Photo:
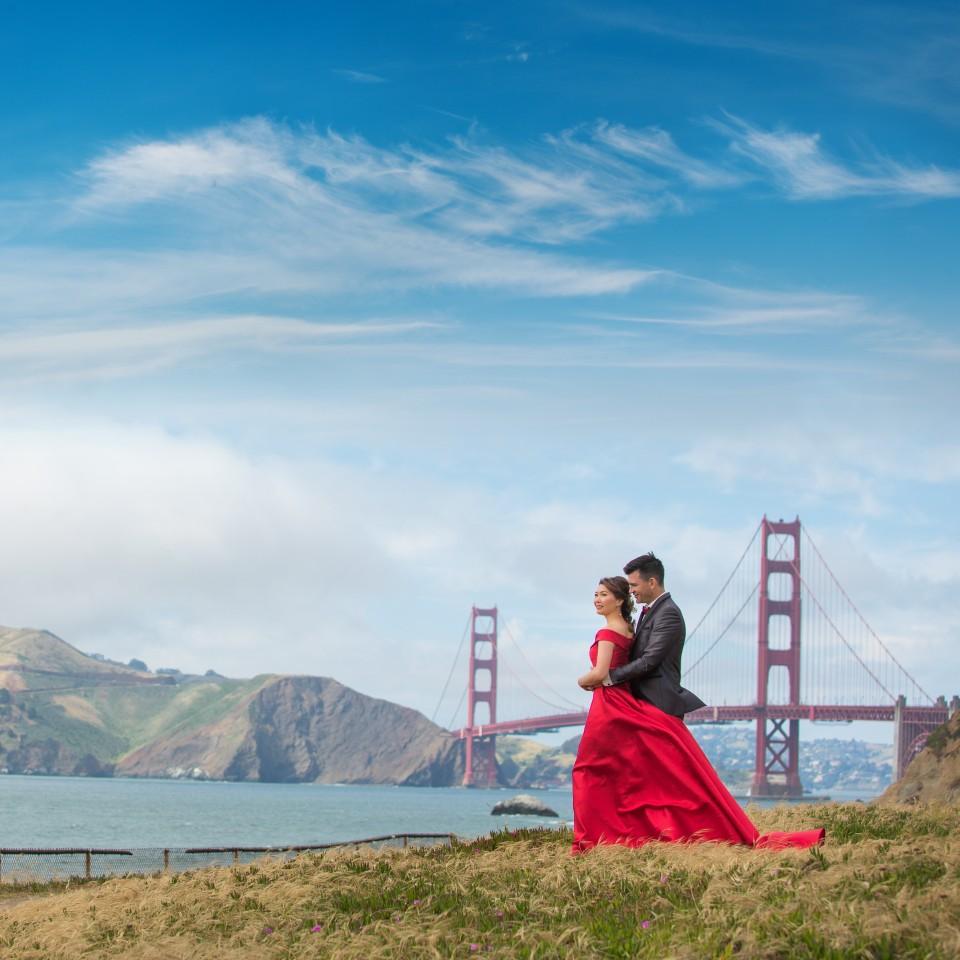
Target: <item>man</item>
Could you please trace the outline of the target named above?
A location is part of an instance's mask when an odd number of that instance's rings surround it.
[[[686,635],[684,620],[680,610],[664,587],[664,568],[662,562],[651,552],[627,562],[624,569],[633,596],[641,607],[636,626],[629,662],[611,671],[604,685],[628,683],[635,696],[651,703],[666,713],[680,717],[705,705],[697,696],[680,685],[681,657]]]

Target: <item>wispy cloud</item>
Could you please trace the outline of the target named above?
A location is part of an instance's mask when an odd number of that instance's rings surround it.
[[[730,190],[750,180],[764,163],[797,199],[882,190],[882,180],[821,158],[815,138],[804,163],[785,134],[770,134],[729,116],[719,127],[735,144],[743,166],[696,157],[660,128],[632,128],[599,120],[510,149],[471,136],[455,137],[440,147],[375,145],[360,136],[281,125],[259,118],[163,140],[126,144],[93,159],[80,175],[69,218],[61,219],[53,244],[46,226],[33,246],[0,246],[0,320],[12,330],[48,323],[53,339],[36,340],[37,331],[0,340],[0,356],[21,357],[40,373],[58,343],[82,356],[103,347],[106,359],[96,369],[123,371],[208,349],[203,344],[268,349],[283,338],[332,342],[326,304],[342,296],[415,293],[440,287],[505,292],[528,297],[555,298],[633,294],[631,307],[591,313],[606,322],[727,334],[787,333],[873,321],[859,298],[818,292],[739,290],[653,267],[607,262],[573,247],[603,229],[663,215],[705,190]],[[755,363],[755,355],[710,357],[698,351],[669,361],[686,365]],[[277,319],[277,296],[295,301],[294,320]],[[574,363],[563,350],[542,358],[550,366]],[[921,188],[919,172],[897,183]],[[517,362],[539,364],[535,356],[519,352]]]
[[[455,139],[445,151],[377,148],[361,138],[289,128],[257,119],[168,141],[132,145],[94,160],[84,172],[86,187],[73,209],[86,219],[107,216],[115,227],[142,204],[164,205],[160,229],[174,217],[181,246],[185,229],[206,244],[260,257],[263,264],[248,278],[254,285],[270,270],[298,274],[308,288],[340,289],[359,281],[400,288],[428,284],[502,288],[538,295],[566,296],[629,290],[647,279],[647,271],[575,260],[502,242],[549,242],[574,239],[610,223],[648,215],[652,205],[609,176],[594,175],[584,163],[565,156],[525,158]]]
[[[515,149],[485,143],[473,136],[452,137],[444,147],[377,147],[358,135],[345,136],[332,131],[296,130],[256,119],[171,140],[131,145],[94,160],[85,171],[89,188],[78,202],[78,208],[87,211],[228,188],[294,190],[306,201],[326,200],[346,211],[351,208],[382,210],[470,236],[497,236],[551,243],[580,238],[616,223],[648,219],[681,205],[675,192],[681,188],[712,189],[737,185],[740,175],[684,153],[667,132],[654,128],[637,130],[601,121],[571,129]]]
[[[765,131],[733,116],[726,122],[717,122],[714,126],[730,137],[733,150],[770,174],[785,193],[795,199],[827,199],[859,195],[887,195],[918,199],[952,198],[960,196],[960,171],[929,165],[925,167],[908,166],[881,155],[857,165],[846,165],[830,156],[821,146],[819,133],[797,133],[789,130]]]
[[[592,315],[601,320],[641,327],[687,328],[703,333],[729,336],[784,335],[825,330],[862,327],[872,331],[888,322],[870,310],[861,296],[817,291],[772,290],[727,286],[696,278],[675,276],[671,277],[672,283],[685,285],[686,296],[668,312],[637,314],[600,312]]]
[[[951,364],[960,361],[960,342],[946,336],[934,334],[922,334],[918,332],[898,332],[897,334],[886,338],[876,345],[877,352],[901,357],[922,359],[928,361]]]
[[[834,81],[862,98],[923,111],[955,124],[960,117],[960,15],[949,5],[937,7],[892,2],[867,6],[837,5],[819,10],[820,17],[809,17],[798,7],[799,17],[786,10],[778,31],[772,21],[759,22],[745,13],[716,9],[706,21],[699,14],[696,21],[681,14],[666,14],[643,5],[576,4],[572,7],[584,20],[604,28],[635,33],[684,45],[789,61],[813,74],[828,74]]]
[[[810,55],[803,46],[795,42],[786,42],[745,30],[733,22],[711,22],[706,26],[689,22],[678,16],[665,16],[643,5],[621,6],[601,4],[579,5],[572,7],[584,18],[605,27],[651,35],[695,46],[748,51],[766,55],[801,58],[805,58]]]
[[[713,437],[702,439],[676,458],[678,462],[698,473],[711,477],[726,489],[731,490],[746,483],[765,485],[773,484],[801,504],[844,503],[863,516],[873,517],[889,515],[897,509],[897,484],[902,482],[930,485],[955,484],[960,478],[960,445],[945,443],[919,449],[890,441],[878,444],[876,435],[847,428],[838,430],[825,424],[819,431],[810,430],[802,434],[774,431],[744,436],[740,433],[721,432]]]
[[[223,129],[214,129],[176,140],[146,142],[111,151],[91,162],[84,173],[90,187],[76,199],[77,210],[84,212],[145,202],[261,181],[292,187],[296,182],[296,174],[284,160],[280,142],[281,132],[262,121],[253,121],[236,126],[233,134]]]
[[[594,129],[595,139],[623,155],[635,157],[676,173],[696,187],[708,189],[714,188],[732,187],[742,183],[743,175],[697,159],[679,149],[668,132],[655,127],[639,130],[633,130],[619,124],[611,124],[600,122]]]
[[[380,84],[388,82],[384,77],[374,73],[345,68],[333,69],[333,73],[342,76],[355,83],[364,84]]]
[[[439,325],[431,321],[416,320],[319,323],[284,317],[239,315],[146,325],[0,335],[0,363],[9,363],[17,380],[58,379],[113,379],[163,367],[191,357],[234,350],[285,351],[350,344],[375,338],[378,343]]]

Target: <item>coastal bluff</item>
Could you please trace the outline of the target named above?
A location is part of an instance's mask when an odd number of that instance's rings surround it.
[[[11,773],[176,778],[279,782],[355,783],[443,786],[458,784],[463,776],[463,746],[417,711],[362,694],[324,676],[263,675],[249,679],[231,679],[211,672],[200,677],[171,670],[154,673],[111,661],[83,653],[48,631],[0,627],[0,772]]]
[[[947,722],[931,732],[924,747],[910,763],[901,779],[890,786],[879,799],[879,803],[960,803],[960,711],[957,711]]]

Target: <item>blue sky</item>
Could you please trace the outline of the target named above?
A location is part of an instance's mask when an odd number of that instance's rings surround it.
[[[192,670],[317,672],[432,713],[471,603],[498,603],[546,682],[579,703],[574,681],[595,626],[590,601],[595,580],[649,547],[665,556],[671,589],[694,621],[729,573],[762,514],[801,516],[874,629],[930,690],[953,694],[957,677],[958,486],[956,269],[960,174],[960,17],[945,5],[590,4],[167,4],[13,5],[0,41],[4,149],[0,150],[0,505],[4,623],[48,627],[84,649]]]

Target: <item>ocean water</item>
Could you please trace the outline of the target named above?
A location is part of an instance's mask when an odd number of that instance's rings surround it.
[[[473,838],[507,826],[558,826],[573,819],[570,789],[535,791],[535,795],[559,814],[559,818],[491,816],[490,810],[497,801],[525,791],[342,785],[203,782],[175,780],[88,778],[0,775],[0,847],[138,847],[245,846],[323,843],[405,832],[445,832]]]
[[[443,832],[474,838],[505,827],[556,826],[572,822],[572,799],[570,787],[535,791],[340,785],[203,782],[198,781],[56,777],[0,775],[0,847],[124,847],[263,846],[333,842],[403,832]],[[519,792],[531,792],[558,813],[558,818],[490,815],[492,805]]]

